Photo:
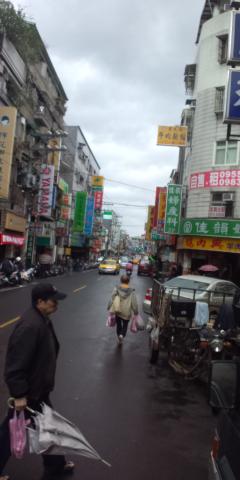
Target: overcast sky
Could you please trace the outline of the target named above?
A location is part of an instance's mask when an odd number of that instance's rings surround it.
[[[69,99],[66,122],[71,125],[80,125],[101,167],[101,173],[108,179],[112,179],[150,189],[150,191],[131,188],[106,181],[105,188],[105,201],[120,202],[141,205],[154,204],[154,187],[167,185],[172,169],[177,167],[178,148],[156,146],[157,125],[177,125],[186,100],[183,77],[185,65],[195,61],[195,43],[200,16],[205,0],[130,0],[47,0],[13,0],[14,5],[24,7],[26,15],[36,23]],[[146,217],[146,209],[113,205],[114,210],[120,215],[123,226],[131,235],[143,234]]]

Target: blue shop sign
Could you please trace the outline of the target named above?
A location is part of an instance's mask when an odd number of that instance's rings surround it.
[[[233,64],[233,65],[240,64],[240,12],[234,11],[232,12],[231,27],[230,33],[229,50],[229,54],[228,63]]]
[[[91,236],[93,227],[94,206],[94,197],[88,197],[86,209],[85,224],[84,230],[84,234],[88,236]]]
[[[230,69],[229,72],[227,89],[226,94],[226,99],[224,117],[224,123],[240,124],[240,71]]]

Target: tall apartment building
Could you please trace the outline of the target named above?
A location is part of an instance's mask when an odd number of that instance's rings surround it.
[[[185,82],[188,99],[182,114],[182,125],[187,125],[189,129],[188,136],[188,147],[180,150],[178,170],[179,182],[183,184],[183,193],[182,216],[180,235],[177,242],[178,260],[182,262],[185,271],[196,271],[203,263],[210,263],[218,266],[221,271],[227,271],[229,276],[235,280],[239,277],[240,263],[240,159],[240,126],[234,124],[231,129],[231,136],[228,138],[228,126],[223,122],[224,104],[229,69],[228,54],[228,47],[231,30],[231,20],[233,9],[229,5],[230,1],[216,0],[206,0],[203,10],[197,34],[197,53],[195,63],[185,66]],[[236,69],[240,70],[240,65],[236,65]]]

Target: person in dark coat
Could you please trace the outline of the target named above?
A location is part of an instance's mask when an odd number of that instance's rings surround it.
[[[6,383],[8,387],[10,395],[14,400],[14,406],[17,411],[25,410],[27,406],[34,410],[41,411],[41,403],[43,402],[51,406],[51,402],[49,397],[50,393],[54,388],[56,365],[59,348],[59,344],[51,321],[49,316],[57,310],[58,300],[64,299],[66,295],[60,292],[51,284],[42,283],[33,288],[32,293],[32,307],[22,315],[11,335],[9,340],[6,357],[4,374]],[[74,463],[66,461],[64,456],[60,455],[42,455],[45,469],[44,478],[52,478],[51,475],[60,475],[72,471],[74,467]],[[0,480],[6,480],[10,477],[2,474],[4,468],[10,456],[9,421],[13,414],[13,410],[9,409],[8,415],[0,426]]]

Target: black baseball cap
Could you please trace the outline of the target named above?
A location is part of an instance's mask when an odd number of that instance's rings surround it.
[[[35,286],[32,290],[32,301],[35,302],[39,299],[44,300],[52,299],[55,300],[61,300],[65,299],[67,295],[65,293],[58,291],[56,287],[51,284],[46,283],[42,283]]]

